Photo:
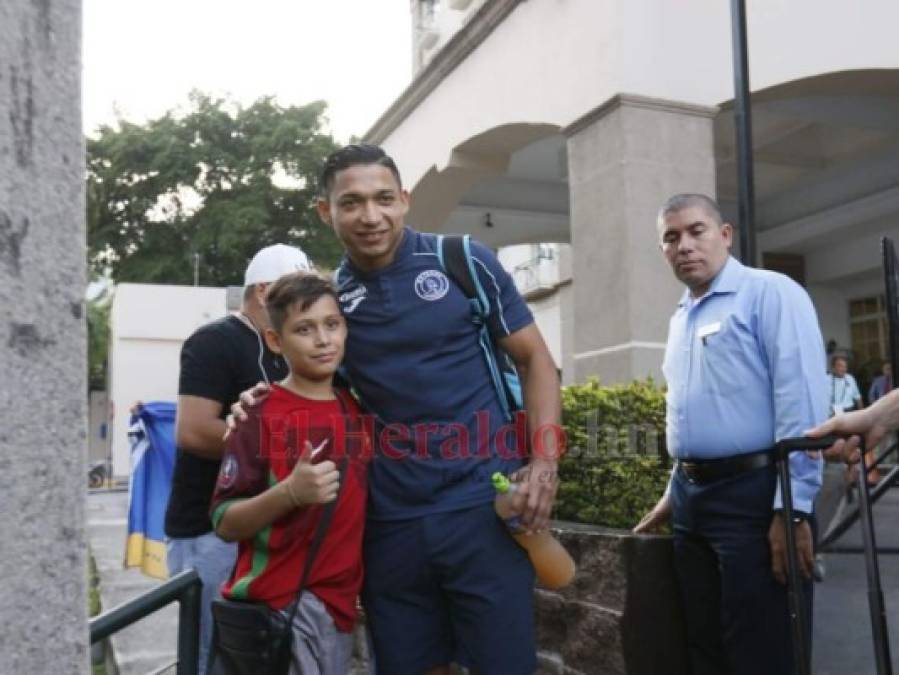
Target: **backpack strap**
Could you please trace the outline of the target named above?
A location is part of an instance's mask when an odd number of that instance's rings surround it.
[[[490,311],[490,305],[488,297],[481,284],[475,270],[470,248],[470,235],[439,235],[438,240],[438,256],[443,267],[469,300],[476,302],[477,313],[485,323]]]
[[[438,235],[437,252],[439,262],[449,276],[469,300],[472,321],[478,329],[479,343],[486,361],[502,411],[507,419],[511,420],[513,411],[522,407],[520,380],[510,358],[499,349],[488,328],[488,319],[491,309],[489,299],[476,273],[471,252],[469,235]]]
[[[316,560],[321,545],[328,531],[343,489],[348,469],[349,453],[344,446],[344,456],[338,464],[339,480],[338,492],[334,500],[323,506],[321,515],[308,550],[301,575],[296,598],[292,605],[287,625],[291,626],[299,606],[300,598],[306,587],[313,565]],[[340,407],[345,426],[353,423],[351,413],[340,391],[334,389],[334,395]]]
[[[440,256],[442,265],[468,298],[477,298],[478,294],[468,264],[465,247],[465,236],[455,235],[443,236],[442,234],[439,238]]]

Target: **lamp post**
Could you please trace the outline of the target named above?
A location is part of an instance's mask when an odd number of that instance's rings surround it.
[[[738,222],[741,260],[744,264],[752,266],[756,265],[756,243],[754,213],[754,187],[752,138],[746,24],[745,0],[731,0],[732,38],[734,73],[734,114],[737,152],[736,159],[738,175]]]

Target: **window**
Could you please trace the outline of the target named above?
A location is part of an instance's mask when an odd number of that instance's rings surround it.
[[[889,348],[889,338],[884,300],[883,295],[861,299],[851,300],[849,306],[851,342],[851,346],[855,356],[857,367],[862,367],[873,362],[880,362],[888,358]]]
[[[536,261],[545,260],[554,260],[555,247],[553,244],[541,243],[534,245],[534,257]]]

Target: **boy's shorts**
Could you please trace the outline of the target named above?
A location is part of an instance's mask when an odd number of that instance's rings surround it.
[[[343,633],[337,630],[333,620],[322,601],[311,592],[303,592],[292,625],[293,638],[291,667],[288,675],[346,675],[349,671],[353,645],[353,633]],[[290,607],[280,612],[286,617],[290,616]]]
[[[536,669],[533,600],[534,570],[526,553],[512,538],[490,503],[483,506],[407,520],[367,523],[364,548],[365,580],[363,598],[375,653],[377,672],[384,675],[422,673],[454,661],[482,673],[502,673],[506,675],[532,675]]]

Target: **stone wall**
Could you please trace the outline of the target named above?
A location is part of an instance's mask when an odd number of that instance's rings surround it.
[[[673,570],[671,538],[658,536],[636,536],[624,531],[567,523],[554,523],[557,534],[578,565],[578,571],[572,586],[560,592],[536,589],[537,627],[541,675],[687,675],[687,663],[683,618]]]
[[[84,673],[88,671],[87,582],[84,507],[86,487],[86,429],[87,407],[85,307],[84,153],[80,109],[81,45],[81,0],[1,0],[0,5],[0,408],[3,412],[0,440],[0,571],[4,589],[0,612],[0,674]]]
[[[558,593],[536,588],[535,599],[539,669],[537,675],[688,675],[684,622],[673,569],[671,537],[662,536],[635,536],[626,531],[555,521],[552,528],[577,563],[577,574],[571,586]],[[353,673],[368,673],[368,651],[362,626],[356,632]],[[453,675],[465,675],[465,669],[452,668]]]

